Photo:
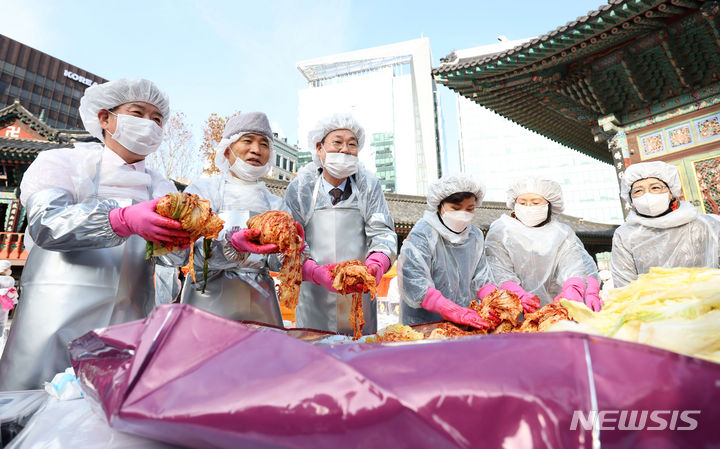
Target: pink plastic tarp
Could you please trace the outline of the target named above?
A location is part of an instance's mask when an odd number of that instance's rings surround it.
[[[716,404],[720,391],[720,365],[633,343],[572,333],[510,334],[413,343],[318,346],[300,340],[275,329],[253,327],[225,319],[186,305],[166,305],[156,308],[148,319],[91,332],[70,343],[71,360],[88,398],[99,403],[113,429],[192,448],[505,448],[596,448],[634,448],[717,447],[720,442],[720,407]],[[656,415],[667,419],[666,430],[649,430],[660,425],[648,417],[641,430],[618,430],[619,411],[634,411],[668,411]],[[592,409],[603,413],[602,428],[586,429],[577,414],[589,418]],[[692,424],[680,419],[679,411],[689,411],[696,422],[695,430],[679,430]],[[676,422],[670,428],[673,410]]]

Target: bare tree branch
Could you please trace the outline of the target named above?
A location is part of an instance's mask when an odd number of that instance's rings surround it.
[[[187,118],[183,112],[175,112],[170,118],[164,129],[163,143],[157,151],[146,158],[148,165],[163,174],[166,178],[184,181],[188,181],[194,179],[200,171],[200,157],[194,145],[192,132],[186,122]]]

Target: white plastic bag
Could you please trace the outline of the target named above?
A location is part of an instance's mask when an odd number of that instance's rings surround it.
[[[104,419],[93,412],[85,399],[66,401],[59,401],[54,398],[49,397],[44,407],[35,414],[19,435],[10,442],[6,449],[61,449],[72,448],[95,449],[168,449],[177,447],[121,432],[111,429]]]

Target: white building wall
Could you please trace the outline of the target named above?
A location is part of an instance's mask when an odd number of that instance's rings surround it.
[[[543,176],[559,182],[563,187],[566,214],[597,222],[622,223],[623,219],[615,173],[612,166],[561,145],[510,121],[462,96],[457,96],[461,167],[463,171],[474,174],[487,185],[486,201],[505,201],[507,189],[512,182],[525,176]]]
[[[369,171],[375,172],[375,157],[369,144],[374,133],[393,133],[396,167],[396,192],[406,194],[425,194],[429,182],[437,178],[437,165],[438,143],[436,139],[436,117],[431,70],[431,58],[429,40],[425,38],[411,41],[320,58],[299,63],[298,67],[311,85],[299,91],[298,132],[301,150],[315,151],[307,145],[307,133],[319,119],[335,112],[352,112],[364,127],[367,135],[366,144],[360,155],[361,161]],[[358,72],[357,67],[367,61],[371,65],[375,60],[408,57],[404,71],[387,65]],[[332,78],[317,83],[311,74],[329,67],[341,66],[346,63],[348,72],[337,69]]]

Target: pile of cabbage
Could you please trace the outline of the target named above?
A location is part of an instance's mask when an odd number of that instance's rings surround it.
[[[640,275],[637,280],[624,287],[610,290],[603,309],[594,313],[582,303],[565,300],[561,302],[575,322],[563,321],[551,327],[552,332],[569,330],[601,335],[650,345],[720,363],[720,269],[700,268],[652,268],[649,273]]]

